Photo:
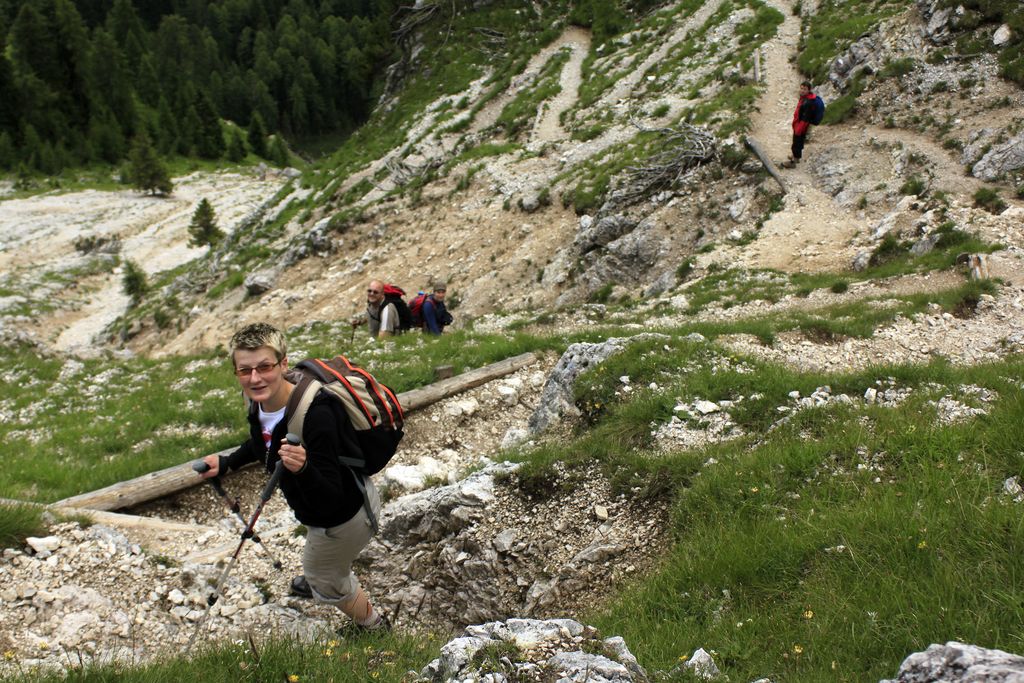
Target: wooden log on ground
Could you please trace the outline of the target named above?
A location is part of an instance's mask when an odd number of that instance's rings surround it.
[[[423,387],[399,394],[398,398],[405,412],[410,412],[514,372],[535,362],[537,357],[531,352],[523,354],[494,363]]]
[[[74,496],[58,501],[53,505],[75,508],[84,508],[94,510],[114,510],[130,507],[187,489],[202,482],[192,467],[193,460],[94,491]],[[225,449],[216,455],[227,455],[235,449]]]
[[[63,507],[96,510],[113,510],[131,507],[196,486],[203,481],[192,468],[191,461],[93,491],[57,501],[54,505]],[[407,413],[514,372],[535,362],[537,357],[531,352],[507,359],[416,389],[398,395],[399,402]],[[228,449],[217,453],[217,455],[228,455],[234,449]]]
[[[213,530],[213,527],[162,520],[158,518],[146,517],[73,507],[55,504],[48,505],[32,502],[0,498],[0,505],[40,507],[57,514],[68,516],[83,516],[99,524],[125,529],[143,529],[155,531],[201,533]]]
[[[785,184],[781,176],[768,156],[757,142],[752,137],[746,136],[745,143],[750,150],[755,154],[769,173],[777,182],[782,190],[784,195],[787,191]]]

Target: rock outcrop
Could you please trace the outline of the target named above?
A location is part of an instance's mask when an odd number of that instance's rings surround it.
[[[951,641],[944,645],[936,644],[930,645],[927,650],[913,654],[906,658],[900,667],[896,678],[885,680],[880,683],[985,683],[1019,683],[1024,680],[1024,657],[997,650]]]

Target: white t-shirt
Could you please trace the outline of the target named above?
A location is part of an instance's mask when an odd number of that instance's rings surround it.
[[[285,411],[285,407],[273,412],[265,412],[260,404],[258,414],[261,425],[265,448],[269,451],[271,447],[272,434],[274,429],[284,416]]]

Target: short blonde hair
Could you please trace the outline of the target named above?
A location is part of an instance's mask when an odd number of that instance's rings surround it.
[[[287,354],[286,341],[282,332],[267,323],[260,322],[248,325],[237,331],[231,338],[228,350],[233,365],[235,361],[234,356],[236,350],[256,350],[263,347],[269,347],[275,354],[276,358],[279,362],[285,358]]]

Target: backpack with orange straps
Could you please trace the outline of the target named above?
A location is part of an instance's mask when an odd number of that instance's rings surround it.
[[[363,478],[381,471],[393,457],[403,436],[404,413],[394,392],[363,369],[350,362],[346,357],[340,355],[328,360],[312,358],[301,361],[288,373],[288,380],[296,385],[289,400],[286,411],[288,431],[301,436],[305,417],[314,398],[321,393],[341,403],[353,426],[362,454],[354,456],[339,456],[339,460],[355,474],[356,483],[366,500]],[[365,507],[375,533],[378,529],[377,522],[367,500]]]

